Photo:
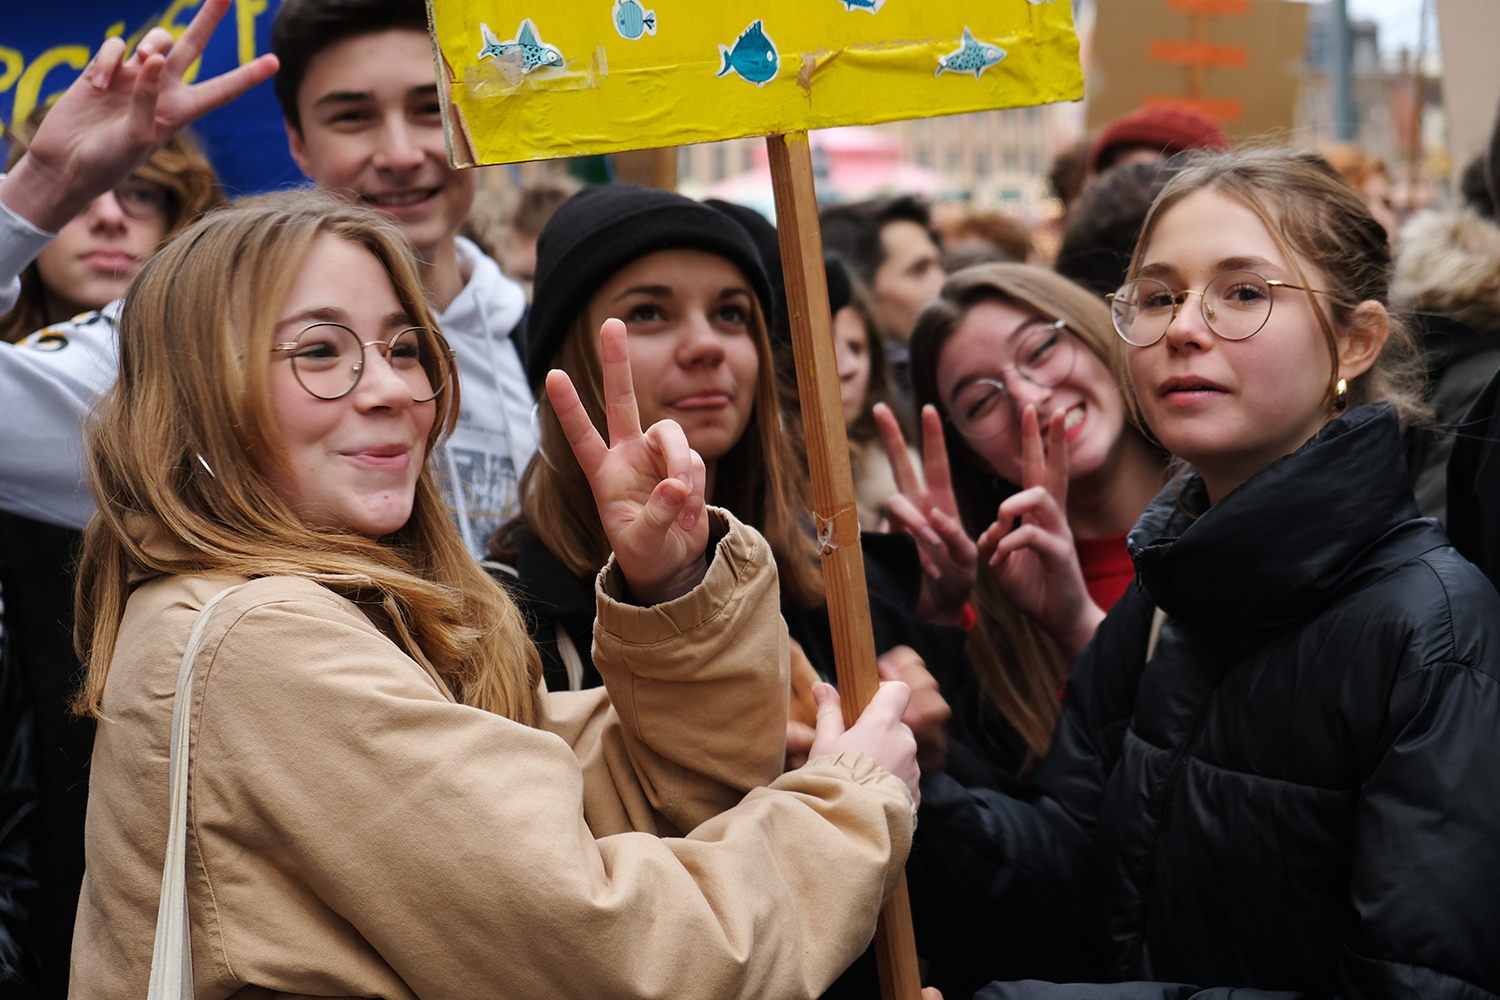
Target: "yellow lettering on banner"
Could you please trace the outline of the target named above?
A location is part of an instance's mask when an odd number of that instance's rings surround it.
[[[236,0],[236,10],[239,65],[244,65],[254,60],[256,56],[255,39],[255,19],[267,10],[269,0]]]
[[[0,93],[8,90],[20,76],[24,67],[24,58],[21,52],[7,47],[0,46],[0,63],[4,63],[4,71],[0,73]]]
[[[87,47],[67,44],[46,50],[24,69],[16,88],[12,117],[13,122],[23,122],[31,113],[37,105],[44,80],[51,71],[63,64],[77,70],[84,69],[92,55]]]
[[[106,39],[111,38],[122,37],[126,26],[126,21],[119,21],[109,27],[105,34]]]

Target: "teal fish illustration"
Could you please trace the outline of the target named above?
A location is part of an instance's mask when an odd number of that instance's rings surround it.
[[[551,66],[561,67],[565,62],[559,49],[542,41],[533,22],[528,17],[521,21],[514,39],[499,41],[487,24],[480,23],[481,35],[484,44],[476,58],[501,58],[513,51],[519,51],[522,58],[522,73],[529,73],[540,67]]]
[[[934,75],[938,76],[945,72],[965,73],[972,71],[977,81],[986,69],[1001,62],[1007,54],[1004,49],[977,41],[969,27],[965,25],[962,35],[962,43],[958,49],[938,57],[938,68]]]
[[[863,10],[873,14],[878,13],[887,0],[837,0],[844,5],[847,11]]]
[[[613,22],[619,34],[627,40],[639,40],[643,34],[655,36],[657,29],[656,11],[652,10],[645,10],[639,0],[616,0],[613,9]]]
[[[779,70],[779,56],[774,43],[765,33],[762,20],[755,20],[741,33],[732,48],[722,44],[718,46],[722,61],[721,67],[715,75],[720,78],[732,70],[743,79],[761,87],[776,77]]]

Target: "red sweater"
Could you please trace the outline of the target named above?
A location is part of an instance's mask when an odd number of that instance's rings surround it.
[[[1075,547],[1090,596],[1101,609],[1107,612],[1123,595],[1136,576],[1136,571],[1125,544],[1128,531],[1116,535],[1092,539],[1075,538]]]

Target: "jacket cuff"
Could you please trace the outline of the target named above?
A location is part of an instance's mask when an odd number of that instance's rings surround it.
[[[596,578],[597,626],[633,645],[650,645],[698,629],[726,610],[741,594],[740,580],[756,563],[770,560],[769,546],[760,535],[722,508],[707,507],[711,537],[722,536],[712,551],[706,575],[697,587],[677,599],[650,606],[634,605],[624,577],[613,554]]]
[[[888,788],[899,789],[909,809],[913,827],[917,821],[918,809],[905,782],[884,769],[871,757],[861,751],[846,751],[841,753],[824,755],[811,759],[801,769],[833,769],[842,772],[840,776],[861,785],[871,785],[878,784]]]

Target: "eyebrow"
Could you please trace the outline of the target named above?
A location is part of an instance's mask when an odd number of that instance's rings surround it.
[[[1279,271],[1284,270],[1283,266],[1259,256],[1231,256],[1219,260],[1212,265],[1216,274],[1242,270],[1257,271],[1261,268],[1271,268]],[[1156,277],[1160,275],[1178,273],[1173,265],[1159,262],[1145,265],[1140,270],[1138,277]]]
[[[332,105],[357,103],[372,101],[377,98],[372,91],[332,91],[320,97],[312,104],[316,108]],[[410,88],[406,94],[406,98],[426,98],[436,96],[437,88],[435,83]]]
[[[633,294],[643,294],[658,298],[672,298],[674,294],[673,287],[665,285],[641,285],[628,288],[623,291],[612,300],[617,302]],[[741,297],[748,299],[751,294],[748,289],[738,286],[729,286],[721,290],[718,295],[718,300]]]
[[[332,323],[345,326],[350,326],[348,313],[338,307],[328,306],[320,306],[306,309],[278,321],[274,327],[277,332],[285,327],[299,323],[310,325],[321,323]],[[395,311],[383,317],[382,326],[387,328],[412,326],[414,321],[405,311]]]
[[[1005,339],[1009,343],[1026,331],[1038,325],[1049,326],[1057,324],[1059,320],[1052,320],[1041,317],[1031,317],[1020,324],[1007,335]],[[950,403],[955,401],[960,392],[971,384],[980,380],[993,377],[976,370],[958,381],[950,391],[949,396]]]

